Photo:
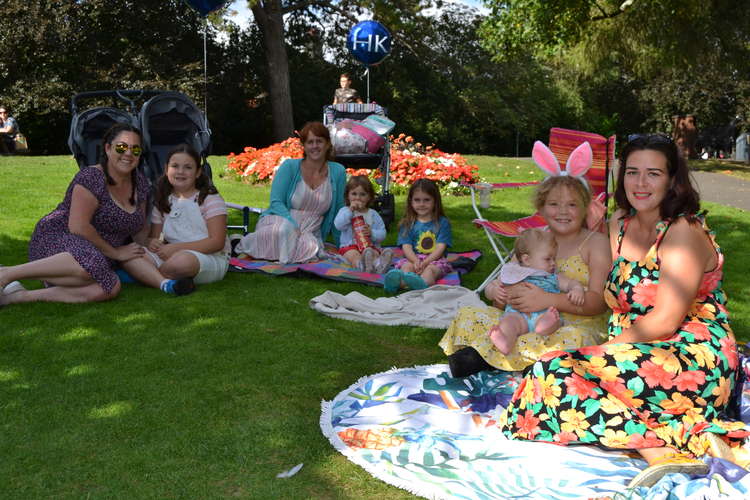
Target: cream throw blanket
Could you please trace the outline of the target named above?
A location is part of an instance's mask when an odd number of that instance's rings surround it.
[[[380,325],[409,325],[440,329],[446,329],[455,316],[459,308],[466,306],[481,306],[485,305],[474,291],[459,286],[435,285],[426,289],[409,291],[394,297],[383,297],[372,299],[358,292],[352,292],[346,295],[328,291],[310,300],[310,308],[331,317]]]

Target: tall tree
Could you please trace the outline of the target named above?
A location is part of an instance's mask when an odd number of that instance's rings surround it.
[[[292,135],[294,130],[293,113],[289,77],[289,67],[285,41],[284,21],[283,16],[285,12],[281,0],[259,0],[250,2],[252,11],[262,34],[264,50],[268,67],[268,83],[272,112],[273,136],[276,141],[281,141]]]
[[[399,37],[399,28],[412,22],[419,12],[430,6],[442,4],[441,0],[392,0],[384,2],[380,0],[248,0],[248,4],[252,11],[262,36],[267,65],[268,90],[271,103],[273,122],[273,135],[276,140],[282,140],[292,135],[294,129],[292,99],[290,88],[289,67],[284,15],[307,16],[318,19],[336,14],[354,24],[361,16],[367,13],[373,14],[377,19],[389,21],[388,25]]]
[[[618,103],[625,114],[632,110],[623,108],[633,95],[637,95],[643,117],[643,125],[667,128],[672,114],[701,111],[704,120],[721,120],[720,115],[740,112],[747,99],[747,76],[750,72],[750,10],[731,0],[486,0],[491,12],[484,24],[482,32],[486,47],[500,60],[520,52],[532,53],[537,59],[561,68],[567,79],[563,84],[582,92],[581,84],[607,87],[618,81],[631,92],[626,101]],[[714,89],[716,83],[722,84],[722,89]],[[727,102],[735,103],[730,112]]]

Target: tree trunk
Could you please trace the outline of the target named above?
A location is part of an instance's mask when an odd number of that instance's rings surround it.
[[[268,88],[272,114],[273,128],[273,136],[275,141],[283,141],[294,134],[294,126],[289,77],[288,57],[286,51],[282,9],[280,0],[257,1],[252,7],[252,11],[262,34],[269,75]]]

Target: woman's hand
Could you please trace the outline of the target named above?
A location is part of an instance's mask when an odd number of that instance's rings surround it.
[[[122,262],[124,262],[143,256],[145,253],[144,249],[136,243],[132,243],[115,248],[115,260]]]
[[[523,313],[529,313],[540,310],[545,309],[554,305],[549,298],[549,294],[540,288],[529,283],[522,282],[505,288],[508,293],[508,299],[507,303],[517,310]]]
[[[581,306],[584,304],[585,296],[585,292],[583,287],[575,287],[568,292],[567,295],[568,300],[573,304],[577,306]]]

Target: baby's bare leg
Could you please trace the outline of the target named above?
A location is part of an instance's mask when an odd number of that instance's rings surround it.
[[[498,323],[489,330],[488,335],[497,349],[502,353],[507,355],[514,349],[517,339],[522,334],[527,333],[528,329],[526,319],[520,313],[512,312],[503,315]]]
[[[546,336],[553,333],[560,328],[561,324],[559,313],[555,307],[549,307],[546,312],[539,317],[536,322],[534,332],[540,335]]]

